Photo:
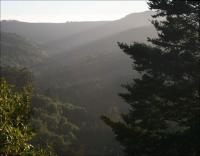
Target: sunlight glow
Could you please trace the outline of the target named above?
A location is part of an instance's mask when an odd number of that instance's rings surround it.
[[[146,1],[1,1],[1,20],[16,20],[30,22],[50,22],[57,23],[71,21],[96,21],[115,20],[123,17],[131,13],[138,12],[142,12],[148,10],[148,5],[147,7]]]

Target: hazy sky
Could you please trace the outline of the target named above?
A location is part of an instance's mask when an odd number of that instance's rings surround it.
[[[1,1],[1,20],[17,20],[29,22],[55,22],[78,21],[90,21],[111,20],[115,20],[120,18],[128,14],[135,12],[142,12],[148,10],[148,7],[145,0],[139,0],[137,1]]]

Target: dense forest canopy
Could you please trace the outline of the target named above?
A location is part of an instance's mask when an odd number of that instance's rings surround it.
[[[22,150],[26,150],[23,152],[27,152],[32,145],[37,149],[45,149],[48,151],[50,147],[54,149],[51,151],[60,155],[64,155],[68,154],[72,155],[73,151],[70,150],[75,146],[76,134],[79,129],[77,125],[69,121],[70,112],[73,113],[82,111],[82,108],[73,105],[69,103],[63,103],[49,97],[37,93],[37,89],[33,85],[33,76],[31,76],[31,73],[24,69],[19,69],[12,67],[1,67],[1,72],[0,76],[4,78],[1,82],[1,97],[1,106],[2,110],[1,115],[5,116],[5,120],[10,121],[8,117],[4,115],[4,111],[13,118],[13,117],[18,120],[18,117],[14,117],[12,114],[13,113],[20,116],[23,120],[19,120],[23,125],[27,124],[30,130],[26,132],[26,131],[19,129],[24,136],[25,140],[24,139]],[[16,148],[20,148],[21,145],[17,142],[13,141],[21,141],[20,137],[10,141],[11,146],[3,146],[2,149],[3,154],[10,153],[15,154],[24,153],[19,151],[15,149],[15,145],[19,144],[19,147]],[[5,125],[5,121],[2,121],[1,126],[2,130]],[[1,139],[5,138],[4,137],[4,133],[2,133]],[[27,141],[31,143],[30,145],[26,145]],[[15,125],[11,125],[9,126],[15,128]],[[10,113],[5,110],[9,109]],[[5,148],[8,148],[8,150],[4,151]],[[11,108],[17,112],[10,110]],[[8,98],[8,101],[4,100]],[[17,123],[17,125],[21,124],[21,123]],[[28,92],[26,91],[28,87]],[[26,100],[26,95],[28,99]],[[18,121],[13,121],[14,123]],[[11,134],[9,132],[7,135]],[[24,99],[25,101],[21,101]],[[24,122],[24,118],[26,119]],[[13,87],[10,86],[17,86]]]

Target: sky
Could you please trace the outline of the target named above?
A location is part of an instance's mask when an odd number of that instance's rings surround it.
[[[27,22],[44,22],[61,23],[71,21],[106,21],[119,19],[131,13],[138,12],[142,12],[148,10],[147,4],[145,0],[131,1],[17,1],[1,1],[1,20],[15,20]]]

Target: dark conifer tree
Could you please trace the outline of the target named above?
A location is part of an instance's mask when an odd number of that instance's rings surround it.
[[[148,40],[151,44],[136,43],[129,45],[123,43],[119,43],[120,48],[133,59],[133,68],[143,75],[140,79],[134,79],[134,82],[125,86],[128,92],[119,94],[130,106],[129,114],[122,114],[123,122],[114,122],[105,116],[101,118],[111,127],[115,134],[117,139],[122,145],[127,156],[185,156],[195,156],[200,155],[200,82],[200,66],[199,62],[200,58],[200,2],[196,1],[178,0],[149,0],[148,3],[150,9],[155,11],[154,19],[152,22],[157,30],[158,34],[158,38]]]

